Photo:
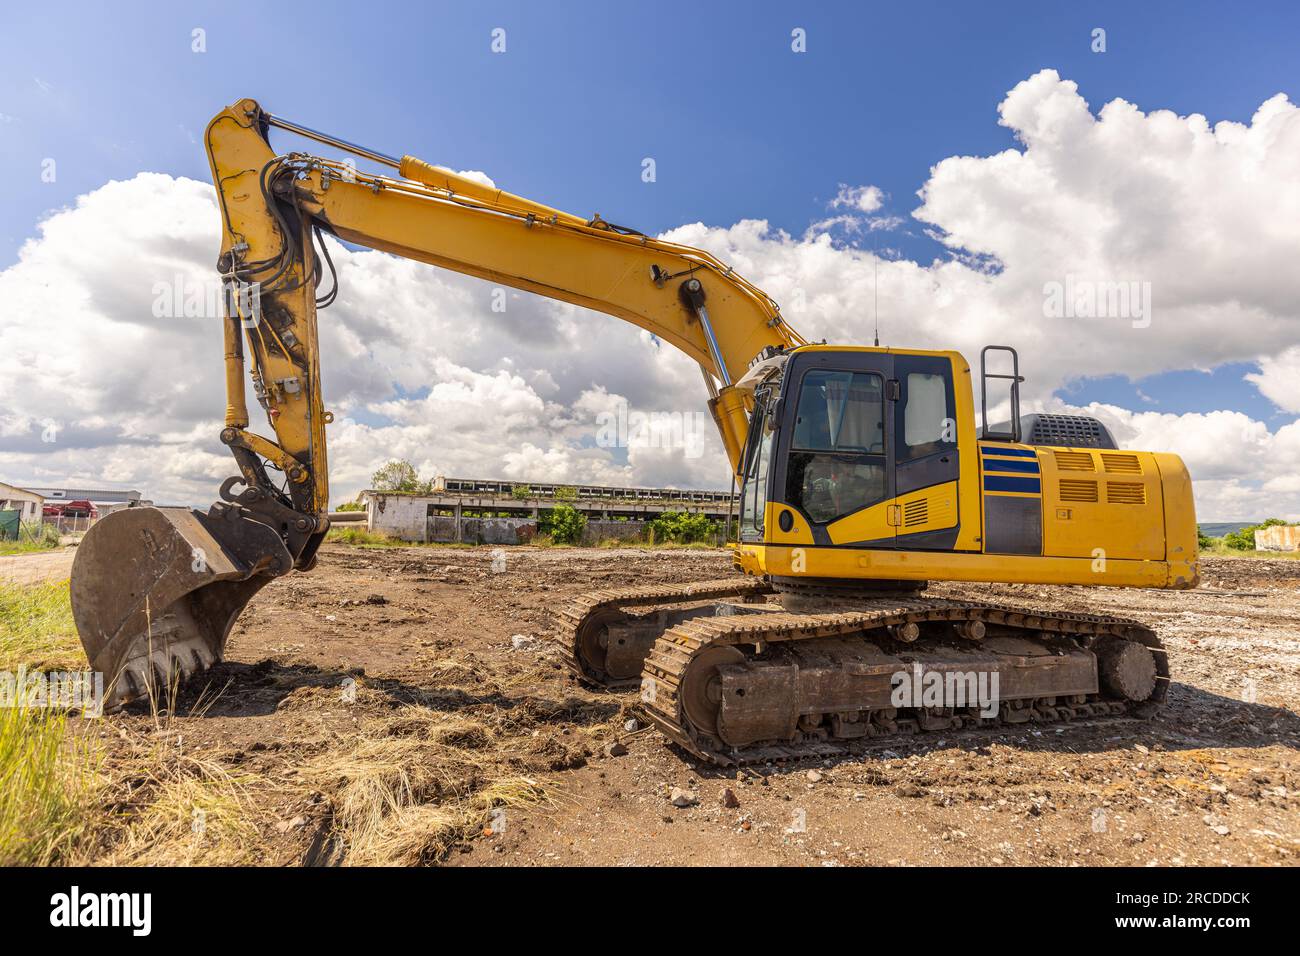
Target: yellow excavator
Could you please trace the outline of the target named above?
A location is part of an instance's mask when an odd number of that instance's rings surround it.
[[[329,526],[326,430],[333,417],[323,404],[316,316],[341,288],[324,235],[617,316],[677,347],[700,365],[714,418],[741,493],[733,578],[674,586],[629,586],[587,594],[555,610],[556,640],[574,674],[591,685],[639,691],[645,714],[667,737],[698,756],[723,764],[845,752],[896,734],[1149,713],[1163,702],[1170,678],[1166,652],[1150,627],[1114,617],[925,596],[927,581],[1010,582],[1180,589],[1197,583],[1197,536],[1189,474],[1175,455],[1119,450],[1102,422],[1077,416],[1019,414],[1020,361],[1013,349],[991,345],[981,353],[978,426],[972,367],[956,352],[807,343],[784,319],[776,302],[709,253],[545,206],[407,155],[397,159],[274,116],[246,98],[213,117],[204,135],[222,220],[226,410],[221,437],[239,467],[210,509],[142,508],[119,511],[96,523],[79,547],[70,583],[75,622],[92,666],[106,675],[109,708],[165,690],[220,660],[233,623],[255,593],[278,575],[311,570]],[[357,157],[337,159],[271,149],[273,127]],[[246,377],[276,438],[249,431]],[[989,388],[1012,408],[1008,422],[988,423]],[[356,158],[394,171],[383,176],[358,170]]]

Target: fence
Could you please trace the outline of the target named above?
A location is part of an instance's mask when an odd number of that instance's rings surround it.
[[[97,519],[86,516],[77,517],[69,516],[47,516],[43,519],[46,524],[54,525],[61,535],[84,534]]]

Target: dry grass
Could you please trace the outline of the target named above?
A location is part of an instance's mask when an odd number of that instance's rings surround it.
[[[259,825],[268,821],[252,791],[266,782],[251,775],[234,775],[214,760],[186,754],[171,740],[142,743],[128,757],[114,762],[112,781],[103,787],[97,799],[107,812],[94,834],[94,847],[87,847],[98,865],[242,865],[260,862],[264,848]]]
[[[98,721],[82,721],[52,709],[0,708],[0,864],[102,863],[117,864],[229,864],[253,861],[260,846],[246,782],[229,774],[217,763],[188,755],[174,742],[182,739],[163,702],[152,701],[152,735],[138,739],[118,727],[126,743],[114,748],[111,763],[86,731],[113,725]],[[0,670],[67,670],[87,667],[72,621],[67,582],[29,586],[0,584]]]
[[[455,845],[482,831],[496,812],[551,802],[558,792],[531,774],[545,770],[554,752],[538,753],[539,743],[525,729],[538,721],[527,708],[483,714],[482,719],[440,709],[504,692],[493,672],[477,663],[445,659],[426,662],[438,694],[396,710],[364,710],[356,731],[282,776],[246,773],[215,752],[186,750],[183,731],[211,705],[211,699],[188,705],[182,718],[171,713],[169,687],[151,705],[148,719],[82,721],[51,711],[0,710],[0,864],[231,865],[301,861],[304,843],[284,828],[285,806],[310,806],[320,799],[331,812],[335,857],[355,866],[435,863]],[[66,583],[32,586],[0,585],[0,668],[80,669],[86,666],[72,623]],[[535,682],[534,675],[509,673],[506,683]],[[101,730],[111,735],[107,745],[96,739]]]
[[[487,725],[467,718],[446,715],[424,707],[410,707],[398,715],[371,721],[345,752],[325,754],[303,767],[303,777],[335,793],[335,832],[344,845],[346,863],[354,865],[410,865],[437,861],[455,844],[483,828],[493,811],[550,802],[555,792],[536,779],[508,771],[509,746]]]

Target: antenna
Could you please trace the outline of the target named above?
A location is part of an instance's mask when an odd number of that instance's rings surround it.
[[[875,347],[880,347],[879,332],[878,293],[878,266],[879,262],[878,247],[878,237],[875,236],[873,244],[873,259],[874,263],[873,280],[873,309],[874,333],[874,341]]]

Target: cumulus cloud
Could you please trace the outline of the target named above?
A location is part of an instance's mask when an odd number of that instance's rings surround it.
[[[879,188],[873,185],[859,186],[851,186],[840,183],[836,197],[828,205],[833,209],[846,208],[862,213],[872,213],[881,207],[883,203],[883,193]]]
[[[338,420],[329,430],[331,474],[335,502],[353,496],[388,457],[408,458],[428,477],[436,474],[622,484],[661,482],[715,486],[727,475],[716,433],[707,433],[702,455],[685,446],[644,449],[596,445],[597,414],[619,403],[648,412],[690,414],[703,409],[703,388],[695,364],[629,324],[531,295],[505,290],[504,311],[494,310],[494,286],[373,251],[356,251],[329,240],[344,292],[319,318],[326,403]],[[204,504],[234,465],[218,438],[224,406],[216,273],[218,211],[210,185],[147,172],[128,181],[108,183],[41,223],[39,236],[24,245],[17,264],[0,273],[0,348],[9,363],[0,381],[0,478],[21,483],[129,486],[160,502]],[[254,430],[270,431],[253,404]],[[618,381],[617,396],[602,390]]]
[[[1019,145],[991,156],[954,156],[937,163],[922,186],[914,216],[947,252],[930,263],[876,257],[831,233],[897,227],[877,186],[842,186],[827,207],[835,214],[795,237],[755,218],[726,226],[684,224],[666,237],[708,249],[777,298],[789,320],[811,340],[870,342],[877,298],[884,344],[959,349],[974,360],[986,342],[1016,345],[1022,356],[1027,407],[1062,408],[1054,392],[1083,377],[1119,373],[1133,377],[1239,361],[1259,368],[1247,378],[1282,411],[1300,413],[1300,113],[1282,94],[1265,101],[1247,124],[1149,111],[1117,98],[1094,113],[1073,83],[1046,69],[1015,86],[998,109]],[[344,292],[321,316],[325,398],[338,420],[329,433],[335,500],[354,494],[387,457],[407,457],[425,473],[583,482],[724,486],[729,479],[711,423],[702,450],[660,446],[610,447],[596,440],[601,415],[621,406],[686,414],[703,411],[703,388],[694,364],[638,329],[583,310],[507,290],[505,312],[494,311],[492,286],[382,254],[331,245]],[[0,380],[0,477],[23,483],[102,482],[137,487],[161,501],[205,502],[232,466],[216,438],[223,406],[218,321],[158,308],[158,289],[212,284],[217,215],[210,185],[144,172],[129,181],[108,183],[46,220],[0,279],[0,352],[10,364]],[[1201,517],[1224,520],[1300,512],[1300,425],[1271,429],[1233,409],[1189,416],[1093,406],[1126,445],[1182,453],[1195,476]],[[1049,317],[1048,288],[1133,282],[1150,293],[1148,322],[1127,316]]]

